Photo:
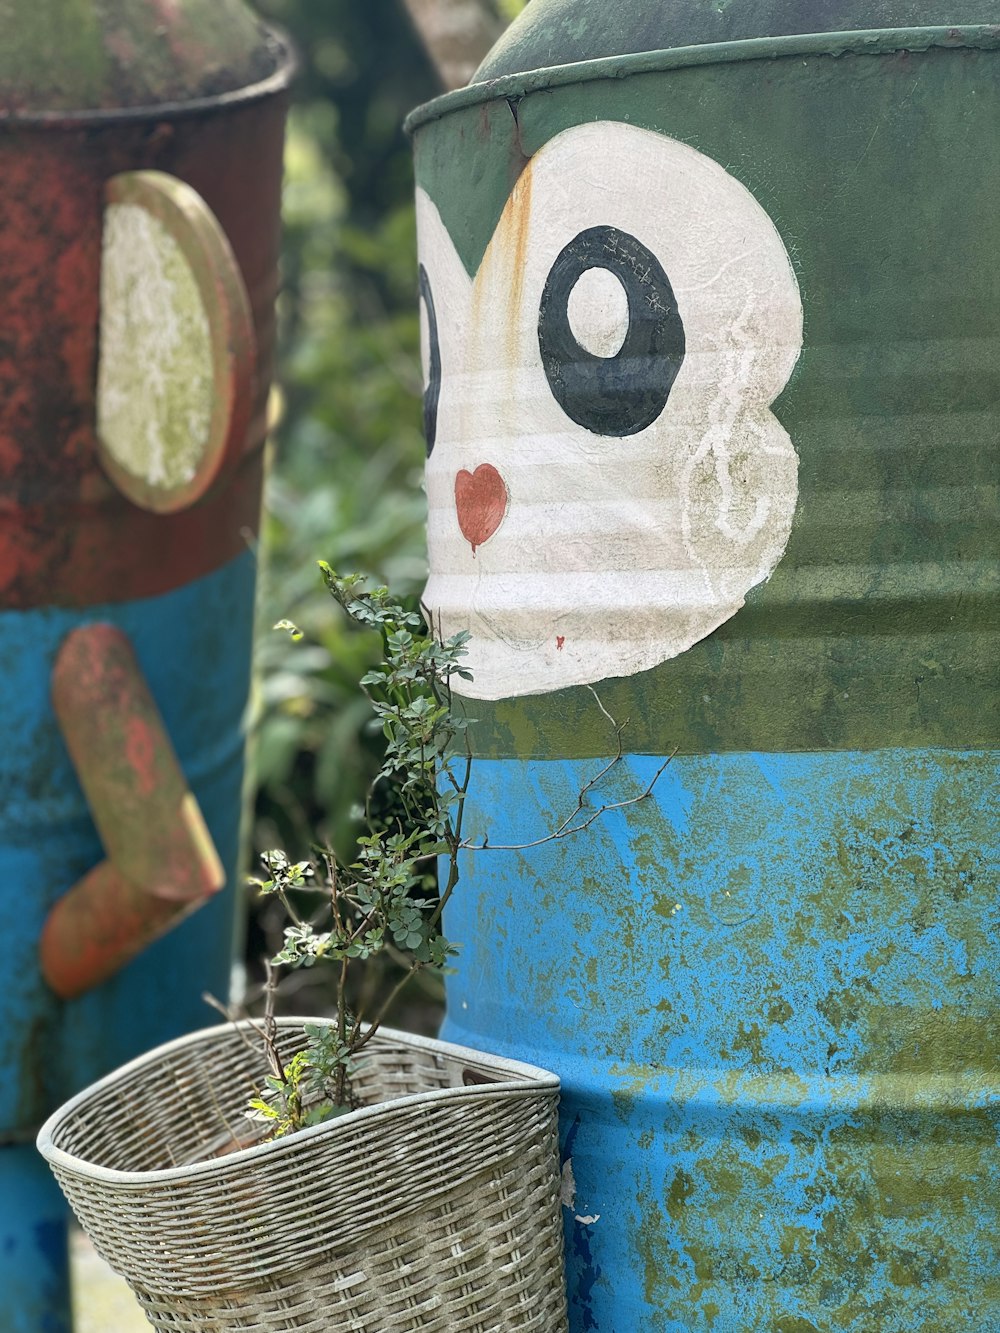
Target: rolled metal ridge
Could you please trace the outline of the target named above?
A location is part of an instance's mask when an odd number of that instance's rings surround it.
[[[810,55],[842,56],[852,54],[882,55],[900,51],[921,52],[935,48],[1000,50],[1000,24],[880,29],[788,35],[677,47],[586,60],[475,82],[414,108],[403,123],[409,135],[421,126],[469,106],[502,99],[515,99],[536,92],[579,83],[689,67]]]

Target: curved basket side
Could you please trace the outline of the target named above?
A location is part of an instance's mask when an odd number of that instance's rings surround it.
[[[214,1171],[216,1164],[201,1160],[211,1155],[212,1145],[247,1138],[243,1109],[270,1070],[246,1023],[221,1025],[163,1045],[81,1092],[51,1116],[38,1134],[38,1148],[54,1168],[58,1164],[63,1171],[132,1179],[181,1169]],[[356,1084],[365,1108],[344,1120],[409,1096],[463,1089],[466,1072],[472,1072],[476,1083],[558,1091],[558,1079],[546,1071],[454,1045],[384,1029],[374,1037],[361,1058]],[[332,1025],[332,1020],[279,1019],[279,1047],[285,1060],[305,1045],[304,1022]],[[254,1152],[280,1151],[284,1141],[249,1149]],[[475,1088],[466,1088],[462,1095],[475,1095]]]
[[[373,1117],[357,1124],[353,1131],[299,1138],[283,1155],[247,1156],[241,1170],[194,1175],[157,1184],[125,1186],[54,1169],[65,1195],[102,1256],[132,1283],[178,1294],[236,1289],[246,1282],[248,1248],[255,1273],[268,1279],[293,1272],[307,1259],[348,1249],[365,1237],[418,1214],[436,1201],[465,1190],[477,1191],[509,1169],[527,1172],[533,1163],[555,1177],[559,1174],[548,1148],[539,1155],[538,1144],[552,1141],[556,1124],[556,1098],[519,1094],[452,1101],[438,1099],[388,1117]]]
[[[239,1330],[254,1333],[331,1333],[365,1329],[388,1333],[456,1333],[459,1329],[509,1333],[565,1333],[567,1324],[554,1118],[550,1135],[529,1145],[524,1152],[487,1172],[468,1176],[406,1216],[393,1217],[335,1250],[316,1243],[309,1254],[300,1246],[294,1271],[259,1275],[255,1268],[255,1238],[244,1243],[244,1282],[221,1290],[167,1292],[134,1286],[154,1326],[170,1331]],[[302,1224],[302,1239],[323,1240],[323,1219]]]

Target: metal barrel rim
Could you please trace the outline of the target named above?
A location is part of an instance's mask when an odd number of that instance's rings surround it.
[[[683,68],[810,55],[885,55],[902,51],[919,52],[934,49],[1000,50],[1000,25],[957,25],[798,34],[676,47],[622,56],[602,57],[513,74],[470,84],[415,108],[404,121],[404,129],[409,136],[422,126],[468,107],[502,99],[515,100],[531,93],[602,79],[614,80],[645,73],[659,73]]]

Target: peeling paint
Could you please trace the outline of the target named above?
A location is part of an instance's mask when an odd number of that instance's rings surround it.
[[[571,1158],[567,1158],[563,1163],[561,1175],[561,1202],[564,1207],[572,1211],[575,1207],[576,1187]]]

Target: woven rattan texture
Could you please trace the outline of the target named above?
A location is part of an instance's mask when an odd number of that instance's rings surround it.
[[[50,1142],[61,1151],[51,1163],[63,1190],[98,1250],[132,1285],[154,1328],[191,1333],[291,1333],[507,1333],[508,1329],[558,1333],[566,1328],[557,1144],[557,1080],[516,1078],[485,1056],[473,1060],[442,1043],[409,1043],[401,1033],[378,1034],[365,1050],[354,1086],[363,1110],[278,1142],[203,1161],[207,1148],[222,1145],[247,1128],[240,1111],[267,1068],[230,1026],[158,1053],[83,1099],[55,1125]],[[282,1043],[288,1054],[305,1043],[300,1023],[282,1019]]]

